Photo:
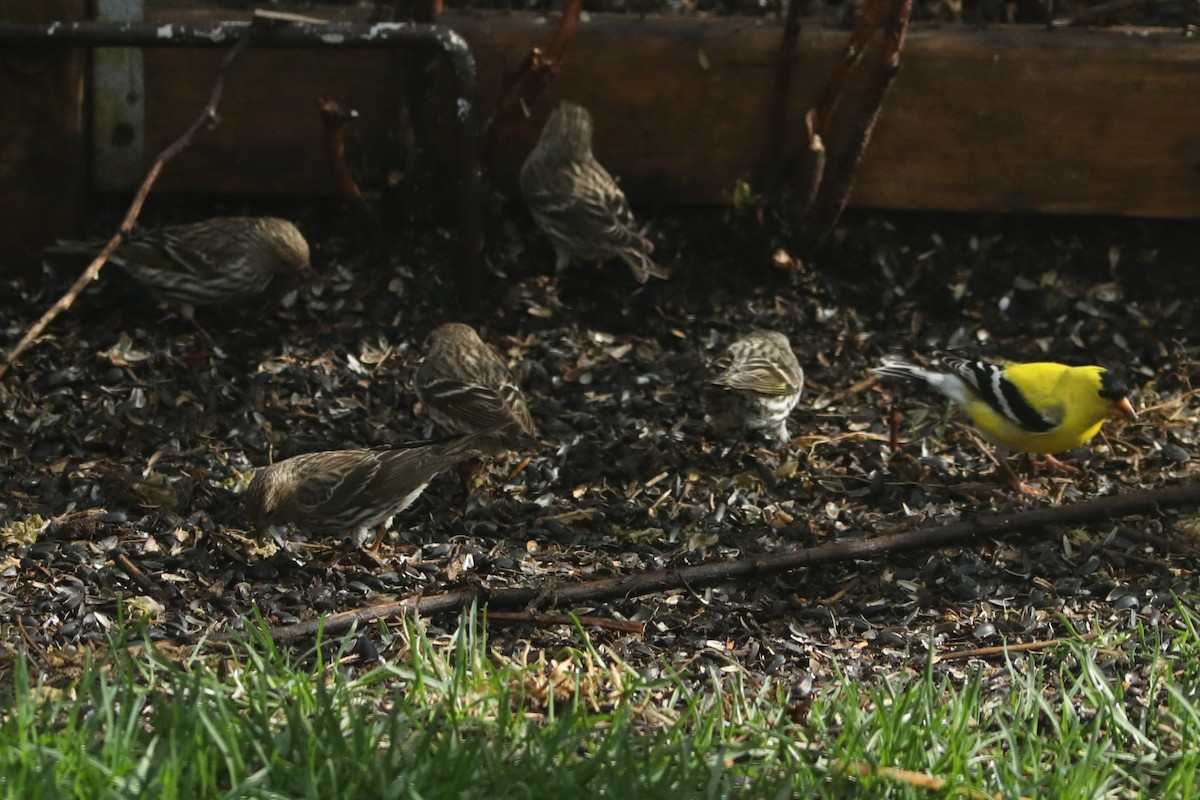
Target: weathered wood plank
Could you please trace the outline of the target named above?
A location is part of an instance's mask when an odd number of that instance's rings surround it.
[[[1132,36],[1097,30],[988,29],[910,31],[901,68],[868,151],[852,201],[855,205],[915,209],[1113,214],[1172,217],[1200,217],[1200,59],[1200,44],[1174,35]],[[773,63],[781,31],[771,21],[650,19],[596,16],[581,26],[562,73],[529,124],[518,128],[497,150],[492,174],[509,187],[552,102],[561,96],[581,100],[597,117],[596,152],[640,203],[724,203],[736,179],[764,166]],[[190,191],[311,193],[332,191],[316,100],[325,94],[363,113],[355,132],[369,161],[378,164],[394,114],[391,55],[384,52],[250,52],[229,78],[220,129],[202,138],[163,175],[161,188]],[[206,95],[219,53],[155,50],[146,54],[147,153],[154,153],[188,123]],[[551,33],[551,27],[532,14],[446,15],[443,19],[470,41],[478,60],[482,110],[494,109],[504,73]],[[812,102],[845,43],[845,32],[812,30],[801,33],[791,103],[795,121]],[[148,19],[212,19],[212,12],[187,14],[175,9],[148,13]]]
[[[4,212],[0,216],[0,249],[9,250],[37,247],[57,236],[68,234],[77,227],[88,187],[84,130],[83,104],[86,52],[4,47],[0,70],[0,194],[4,199]],[[84,18],[86,0],[5,0],[0,6],[0,18],[13,22],[38,22]]]
[[[993,211],[1107,214],[1188,218],[1200,216],[1200,44],[1174,35],[1145,38],[1098,30],[1060,38],[1057,32],[1034,30],[1013,37],[1002,31],[940,35],[927,31],[910,37],[910,51],[863,163],[863,180],[855,199],[860,205]]]

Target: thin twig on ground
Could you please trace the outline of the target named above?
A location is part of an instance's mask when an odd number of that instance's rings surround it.
[[[161,585],[153,581],[124,554],[120,552],[113,554],[113,562],[145,593],[165,605],[172,604],[179,599],[178,594],[169,591]]]
[[[833,605],[839,602],[851,592],[858,588],[862,581],[859,577],[855,577],[848,582],[832,595],[824,598],[818,599],[815,603],[820,606],[828,606]]]
[[[1092,631],[1081,635],[1029,642],[1008,644],[954,651],[935,655],[933,661],[963,660],[973,658],[988,658],[994,656],[1020,652],[1034,652],[1054,647],[1069,641],[1089,641],[1098,637],[1100,631]]]
[[[864,777],[869,776],[883,777],[933,792],[941,792],[949,788],[950,795],[975,800],[1001,800],[1006,796],[998,794],[994,795],[967,787],[947,787],[947,780],[919,772],[886,766],[874,766],[866,763],[840,761],[836,763],[836,770],[842,774]],[[1018,800],[1031,800],[1023,796]]]

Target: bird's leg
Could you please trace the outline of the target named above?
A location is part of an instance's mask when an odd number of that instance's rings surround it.
[[[1021,480],[1012,468],[1007,459],[1000,461],[1000,470],[1001,484],[1007,488],[1017,493],[1032,497],[1044,497],[1048,493],[1044,490],[1030,485]]]
[[[375,539],[367,549],[372,554],[377,553],[386,534],[388,526],[388,521],[384,521],[379,525]]]
[[[1043,497],[1047,495],[1046,491],[1029,485],[1022,481],[1013,469],[1009,461],[1007,448],[997,446],[996,451],[998,470],[1001,485],[1017,493],[1032,497]]]
[[[220,352],[208,331],[204,328],[196,318],[194,306],[186,305],[179,310],[179,315],[189,323],[196,332],[210,353],[222,356],[225,355]]]
[[[785,418],[773,431],[776,442],[780,448],[785,448],[789,444],[790,440],[787,424],[787,419]]]

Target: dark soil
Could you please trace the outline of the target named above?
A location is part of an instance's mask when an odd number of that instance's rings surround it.
[[[184,318],[150,299],[112,267],[0,383],[0,525],[5,551],[0,571],[3,647],[38,657],[81,643],[103,644],[125,620],[147,616],[146,635],[159,640],[239,629],[256,611],[273,625],[411,596],[472,587],[540,587],[721,559],[743,558],[959,519],[981,510],[1033,508],[1194,479],[1197,423],[1197,235],[1194,225],[1116,220],[850,214],[825,250],[799,263],[753,215],[692,211],[650,220],[671,279],[638,286],[620,263],[553,276],[551,248],[516,210],[495,238],[485,307],[466,312],[454,298],[453,232],[422,226],[404,232],[393,256],[368,256],[335,211],[313,207],[285,210],[311,238],[319,280],[282,309],[201,310],[196,316],[214,347]],[[708,586],[565,610],[647,622],[644,636],[593,630],[593,641],[642,670],[683,662],[776,675],[800,685],[841,672],[866,680],[920,667],[930,652],[1052,638],[1078,630],[1176,626],[1176,599],[1196,600],[1196,519],[1165,509],[1161,514],[802,571],[774,579]],[[473,323],[518,372],[545,444],[490,467],[482,486],[468,497],[457,474],[444,474],[399,518],[376,558],[341,542],[290,537],[286,551],[249,533],[239,496],[252,467],[305,451],[407,441],[429,434],[408,383],[426,332],[451,319]],[[1081,475],[1033,474],[1050,496],[1032,500],[999,488],[990,452],[939,396],[900,392],[862,380],[885,351],[919,355],[950,348],[987,356],[1104,364],[1136,385],[1139,423],[1110,422],[1091,446],[1070,454]],[[760,439],[716,440],[706,425],[701,397],[709,363],[730,340],[756,326],[787,332],[809,380],[784,449]],[[74,277],[69,270],[0,287],[6,351]],[[491,642],[502,652],[578,640],[571,628],[494,627]],[[247,209],[166,203],[146,212],[150,224]],[[900,448],[888,444],[892,402],[900,413]],[[442,614],[429,621],[435,635],[456,620]],[[1125,670],[1138,656],[1117,652],[1109,660]]]

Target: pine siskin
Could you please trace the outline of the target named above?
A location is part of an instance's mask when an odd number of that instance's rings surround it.
[[[221,304],[247,299],[263,293],[277,277],[284,284],[295,281],[309,271],[309,246],[300,231],[289,221],[271,217],[218,217],[199,222],[172,226],[131,234],[110,258],[161,299],[188,306]],[[64,242],[46,251],[95,256],[106,242]]]
[[[415,390],[430,417],[441,430],[449,434],[462,434],[507,425],[516,434],[515,439],[533,439],[535,427],[524,397],[508,367],[468,324],[447,323],[431,332],[425,342],[425,356],[415,375]]]
[[[550,116],[534,149],[525,161],[519,176],[520,187],[537,224],[551,240],[557,255],[557,269],[562,270],[574,259],[603,261],[618,256],[628,264],[639,282],[644,283],[651,277],[666,278],[668,273],[650,259],[654,244],[639,231],[624,195],[611,175],[595,158],[592,152],[592,119],[586,108],[564,101]]]
[[[488,430],[480,433],[431,442],[420,442],[394,447],[327,451],[299,455],[256,470],[246,493],[245,503],[254,528],[261,532],[273,525],[290,523],[311,533],[357,537],[361,533],[380,526],[380,533],[389,526],[394,515],[406,509],[422,492],[435,475],[456,463],[493,452],[498,431]]]
[[[769,430],[781,444],[788,441],[787,418],[798,402],[803,388],[804,374],[786,337],[781,332],[754,332],[732,343],[715,365],[719,373],[711,383],[722,388],[711,393],[710,400],[714,409],[713,420],[719,428],[741,427],[752,430]]]

